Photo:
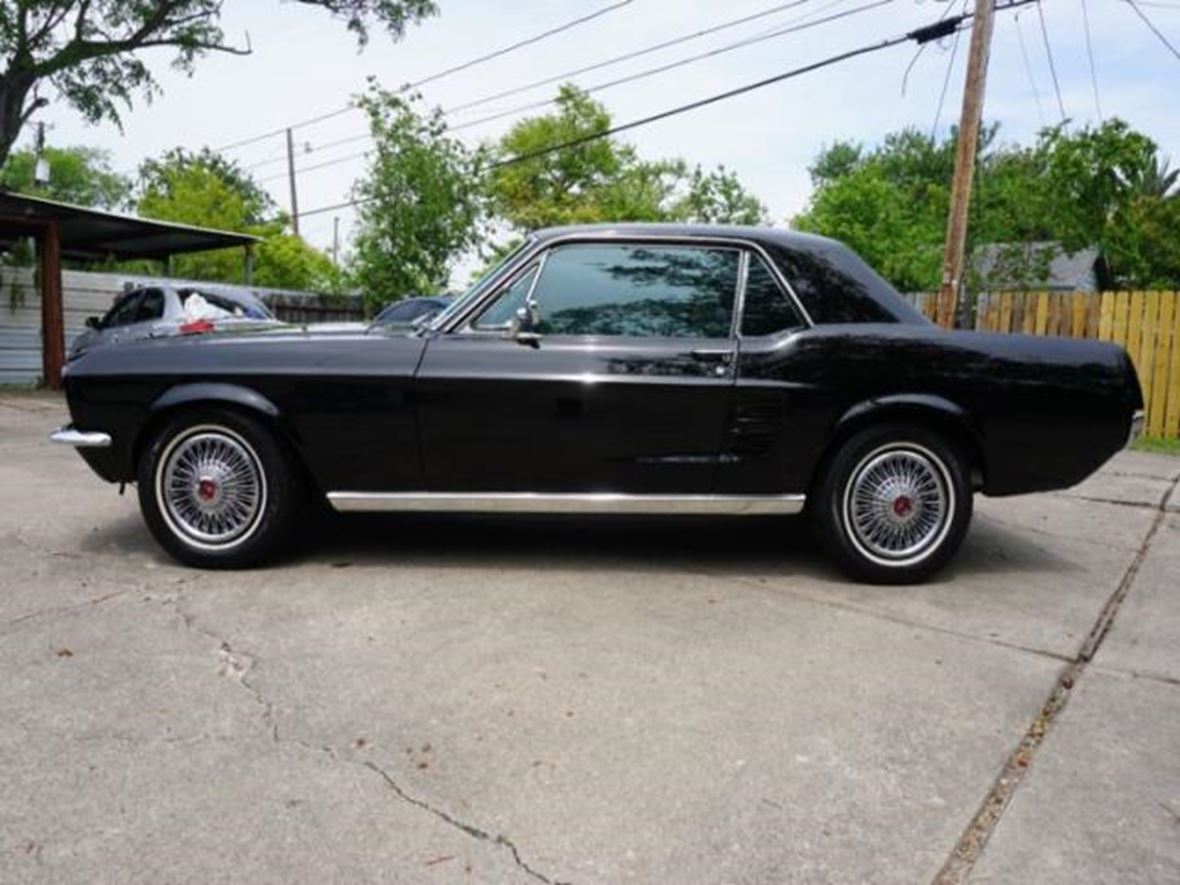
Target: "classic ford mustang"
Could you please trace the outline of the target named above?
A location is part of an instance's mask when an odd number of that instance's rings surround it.
[[[136,482],[145,523],[165,549],[182,562],[205,567],[246,567],[278,553],[304,501],[318,499],[341,511],[478,511],[706,514],[809,514],[826,549],[855,577],[889,584],[922,580],[948,561],[968,530],[974,493],[1007,495],[1066,487],[1081,481],[1127,443],[1143,411],[1135,370],[1121,347],[1103,342],[947,331],[930,324],[846,247],[830,240],[767,228],[613,225],[539,231],[428,325],[410,330],[289,328],[137,342],[87,353],[67,365],[64,381],[73,422],[52,439],[77,446],[94,471],[109,482]]]

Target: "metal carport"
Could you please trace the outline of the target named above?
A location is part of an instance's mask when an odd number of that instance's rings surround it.
[[[63,259],[92,260],[112,259],[123,260],[146,259],[166,261],[172,255],[218,249],[240,247],[244,249],[245,277],[249,283],[252,269],[252,249],[258,238],[250,235],[202,228],[190,225],[139,218],[0,190],[0,250],[9,248],[20,238],[33,237],[37,244],[41,301],[42,366],[45,385],[56,390],[60,387],[65,345],[64,339],[61,271]]]

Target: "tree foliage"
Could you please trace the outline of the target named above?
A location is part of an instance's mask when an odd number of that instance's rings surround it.
[[[0,163],[5,160],[17,136],[32,114],[49,101],[41,92],[54,92],[91,122],[120,121],[120,108],[130,107],[135,95],[151,98],[160,88],[141,54],[156,47],[171,50],[173,67],[191,74],[197,60],[210,52],[249,53],[249,46],[228,42],[220,26],[222,0],[6,0],[0,4]],[[436,12],[434,0],[297,0],[304,5],[319,7],[343,21],[363,45],[373,24],[382,24],[394,38],[400,37],[406,26]]]
[[[45,148],[44,158],[49,163],[49,179],[47,184],[41,186],[35,182],[36,153],[30,150],[13,152],[0,168],[0,187],[17,192],[95,208],[113,210],[125,207],[132,188],[131,179],[112,170],[109,152],[97,148],[80,146],[65,148]]]
[[[984,129],[971,209],[971,244],[1057,242],[1068,252],[1097,246],[1109,273],[1108,284],[1119,287],[1180,286],[1180,263],[1176,232],[1180,230],[1180,201],[1176,197],[1176,181],[1152,140],[1117,119],[1070,132],[1063,127],[1045,129],[1030,146],[999,144],[995,125]],[[858,251],[900,289],[911,291],[938,287],[954,157],[954,134],[939,143],[909,128],[887,136],[881,145],[870,149],[840,141],[824,150],[811,168],[815,190],[806,211],[792,220],[797,227],[841,239]],[[1014,269],[1031,287],[1044,277],[1048,261],[1035,250],[1018,249],[1026,264]]]
[[[756,224],[765,221],[766,212],[759,200],[744,189],[735,175],[723,167],[710,171],[691,167],[680,158],[651,161],[640,158],[634,147],[605,136],[565,150],[543,153],[554,146],[607,132],[612,120],[605,107],[571,84],[560,87],[555,113],[526,119],[516,124],[495,146],[499,160],[542,154],[495,168],[490,177],[489,190],[494,212],[516,229],[529,230],[550,225],[607,221],[694,221]]]
[[[374,144],[365,176],[354,186],[353,197],[359,204],[350,275],[371,307],[409,295],[432,293],[446,286],[453,261],[479,243],[485,210],[482,182],[486,158],[482,150],[470,151],[463,143],[447,134],[441,111],[419,112],[418,99],[391,92],[371,81],[369,90],[357,102],[367,115]]]
[[[207,149],[194,153],[178,147],[155,159],[146,160],[140,167],[137,208],[140,216],[256,235],[262,240],[255,248],[253,283],[260,286],[323,291],[337,288],[333,265],[327,256],[286,231],[286,219],[279,215],[270,195],[235,163]],[[176,256],[172,271],[180,277],[237,283],[244,282],[244,263],[241,249],[229,249]]]

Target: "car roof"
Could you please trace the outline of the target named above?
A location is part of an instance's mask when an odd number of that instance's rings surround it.
[[[761,226],[710,224],[685,224],[628,222],[614,223],[557,226],[537,230],[531,235],[536,242],[545,242],[558,238],[582,235],[598,237],[622,237],[633,236],[678,238],[683,237],[724,238],[750,240],[757,242],[805,249],[828,248],[839,245],[836,241],[821,236],[786,229]]]

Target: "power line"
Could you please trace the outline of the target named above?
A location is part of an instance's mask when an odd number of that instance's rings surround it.
[[[1139,4],[1132,0],[1126,0],[1126,1],[1154,34],[1169,50],[1178,59],[1180,59],[1180,52],[1151,21],[1142,10]]]
[[[402,86],[399,91],[404,92],[478,65],[571,29],[631,4],[634,0],[619,0],[615,3],[489,53],[444,69]],[[285,133],[287,129],[301,128],[339,116],[355,109],[355,105],[349,103],[345,107],[287,125],[265,133],[216,148],[214,152],[221,152],[253,144]]]
[[[1090,25],[1089,21],[1087,0],[1081,0],[1083,24],[1086,48],[1093,90],[1096,111],[1099,123],[1103,120],[1097,76],[1092,45]]]
[[[801,5],[810,0],[792,0],[755,13],[726,21],[713,26],[587,65],[527,83],[454,106],[447,112],[458,112],[527,91],[647,55],[660,50],[684,43],[774,14]]]
[[[874,0],[869,3],[807,22],[776,29],[764,34],[746,39],[632,74],[584,88],[585,94],[594,94],[621,85],[627,84],[768,40],[805,30],[892,3],[894,0]],[[528,111],[550,106],[558,99],[551,98],[522,105],[450,127],[454,131],[472,127]],[[837,5],[833,3],[824,9]]]
[[[1039,23],[1055,93],[1062,121],[1066,123],[1067,117],[1063,102],[1045,20],[1043,13],[1042,0],[1037,0],[1036,7]]]
[[[1021,54],[1026,72],[1033,94],[1040,123],[1043,128],[1047,124],[1040,95],[1035,79],[1030,59],[1020,23],[1020,13],[1016,13],[1013,17]]]
[[[914,40],[920,43],[950,35],[958,31],[972,15],[963,14],[872,44],[868,44],[791,70],[638,119],[541,149],[514,156],[489,164],[489,170],[521,163],[560,151],[567,150],[745,94],[753,91],[861,56],[878,52]],[[351,200],[311,210],[302,214],[306,216],[348,208],[370,202],[375,198],[370,197]],[[998,11],[1017,8],[1037,0],[1013,0],[1007,4],[997,7]]]
[[[870,3],[808,22],[780,28],[705,52],[609,81],[588,87],[583,90],[586,94],[593,94],[611,88],[644,79],[664,72],[770,39],[783,36],[843,18],[890,3],[894,0],[875,0]],[[551,98],[534,102],[449,127],[450,131],[463,130],[524,112],[550,106],[558,100]],[[344,163],[365,156],[361,153],[342,157],[299,170],[304,172]],[[327,143],[321,149],[360,141],[371,138],[371,133],[363,133]],[[816,12],[831,8],[847,0],[835,0]],[[273,158],[255,165],[267,165],[280,161]],[[452,114],[455,108],[444,110],[444,114]],[[818,13],[810,13],[801,18],[808,18]]]
[[[931,131],[931,143],[935,142],[937,131],[947,94],[959,43],[960,31],[956,30],[953,40],[948,65],[942,86],[934,120]]]

